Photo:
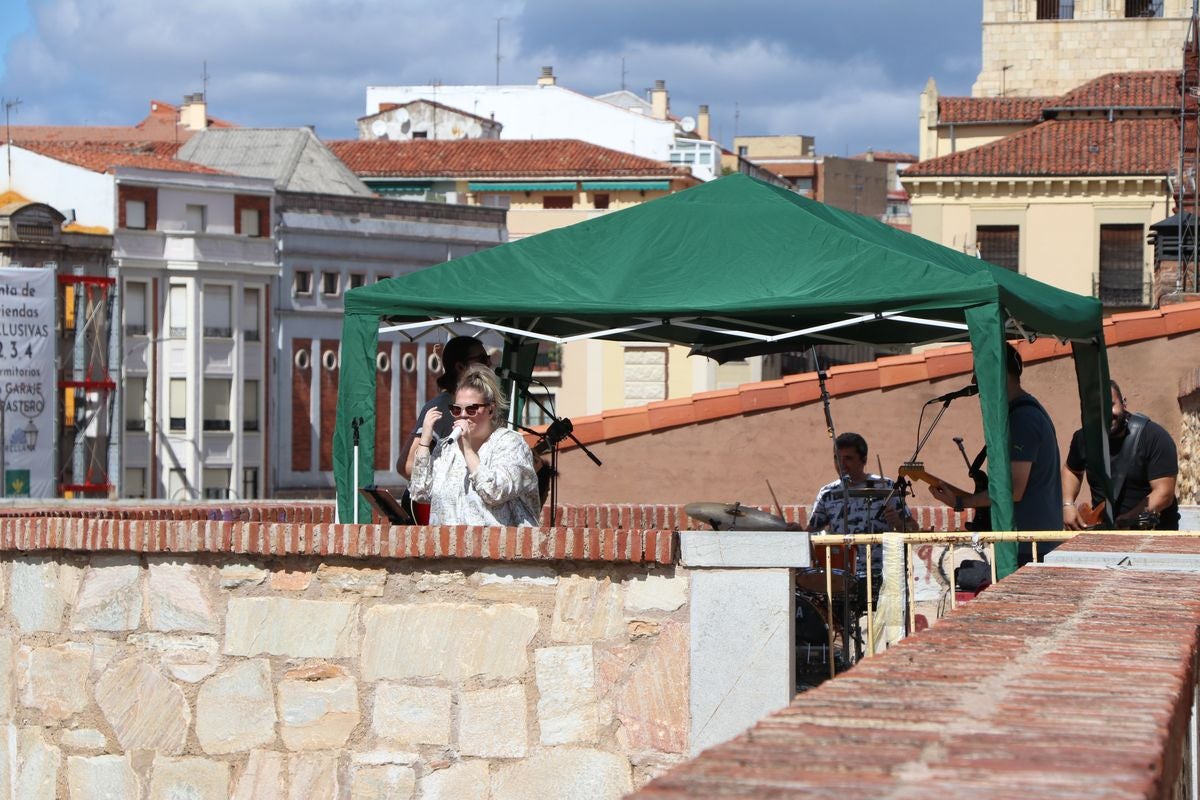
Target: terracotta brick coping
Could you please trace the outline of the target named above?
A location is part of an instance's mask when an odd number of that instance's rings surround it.
[[[1168,797],[1181,766],[1194,682],[1200,615],[1200,574],[1041,567],[1025,567],[950,614],[935,626],[862,663],[843,676],[797,696],[790,706],[764,719],[751,730],[658,778],[636,796],[643,798],[792,797],[819,798],[914,797],[927,794],[977,798],[1052,797]],[[1154,545],[1124,538],[1119,548]]]
[[[821,397],[816,373],[803,373],[776,380],[744,384],[735,388],[705,392],[631,408],[612,409],[574,420],[574,435],[586,445],[766,410],[800,406],[818,402]],[[970,344],[932,348],[916,354],[887,357],[871,362],[833,367],[828,370],[828,388],[831,396],[841,396],[970,374],[972,365]],[[1115,314],[1104,321],[1106,345],[1113,347],[1200,330],[1200,302],[1171,305],[1158,310]],[[1070,346],[1050,337],[1016,344],[1027,364],[1071,356]],[[569,440],[560,446],[575,447]]]
[[[109,551],[162,554],[173,553],[209,553],[266,556],[338,556],[356,558],[423,559],[456,559],[501,561],[569,561],[674,564],[677,533],[669,530],[632,530],[565,528],[540,529],[469,526],[440,526],[342,525],[327,523],[234,522],[210,520],[137,520],[61,516],[0,519],[0,551],[26,551],[65,550],[86,552]]]

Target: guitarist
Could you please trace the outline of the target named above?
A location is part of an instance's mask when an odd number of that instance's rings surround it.
[[[1112,418],[1109,435],[1110,471],[1116,504],[1114,517],[1118,527],[1151,527],[1162,530],[1177,530],[1179,523],[1178,503],[1175,495],[1178,467],[1176,446],[1168,432],[1143,414],[1130,413],[1117,382],[1112,381]],[[1061,477],[1063,496],[1063,524],[1067,530],[1082,530],[1096,523],[1084,520],[1075,504],[1080,491],[1086,466],[1083,433],[1081,429],[1074,433]],[[1093,505],[1098,506],[1104,501],[1098,487],[1102,484],[1088,475]]]
[[[1062,485],[1058,475],[1060,458],[1056,434],[1052,420],[1038,401],[1021,387],[1023,361],[1018,351],[1006,342],[1005,348],[1006,386],[1009,405],[1010,455],[1015,529],[1019,531],[1038,531],[1061,530]],[[986,489],[969,494],[958,494],[947,484],[931,486],[930,491],[933,497],[958,511],[968,508],[988,508],[992,504]],[[1022,543],[1017,563],[1025,563],[1032,558],[1028,543]],[[1052,548],[1042,544],[1041,551],[1045,552]]]

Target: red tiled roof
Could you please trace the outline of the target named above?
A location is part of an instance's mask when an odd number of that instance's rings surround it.
[[[821,394],[816,373],[787,375],[781,379],[744,384],[735,388],[710,391],[630,408],[616,408],[574,420],[574,436],[586,446],[627,436],[674,428],[747,413],[819,402]],[[925,350],[916,354],[887,357],[871,362],[830,367],[827,388],[833,397],[939,379],[955,375],[969,375],[973,369],[971,346],[963,344]],[[1154,338],[1162,338],[1200,330],[1200,302],[1167,305],[1157,310],[1131,312],[1114,315],[1104,320],[1105,345],[1110,348]],[[1042,338],[1032,342],[1020,341],[1013,343],[1026,364],[1071,356],[1071,347],[1052,338]],[[560,446],[565,449],[577,446],[569,440]],[[530,435],[526,437],[532,444],[536,439]]]
[[[118,167],[129,167],[165,171],[210,174],[225,174],[198,164],[177,160],[173,156],[179,145],[164,143],[157,145],[138,146],[97,142],[21,142],[18,146],[51,158],[96,172],[111,172]]]
[[[330,141],[325,144],[354,172],[361,177],[526,177],[588,176],[657,177],[689,178],[691,174],[686,169],[576,140],[494,140],[472,139],[449,141],[431,140],[399,141]]]
[[[938,101],[938,123],[943,124],[1000,123],[1038,122],[1041,118],[1042,111],[1057,101],[1056,97],[1017,97],[995,98],[957,97],[941,97]]]
[[[1112,123],[1103,118],[1051,120],[991,143],[918,163],[905,170],[904,178],[932,176],[1022,176],[1033,177],[1068,176],[1165,175],[1178,160],[1178,121],[1171,118],[1116,118]]]
[[[1179,76],[1178,72],[1162,71],[1137,71],[1139,72],[1111,73],[1096,78],[1065,94],[1050,104],[1050,108],[1178,108],[1180,103]]]
[[[151,100],[149,114],[136,125],[128,126],[51,125],[11,126],[11,135],[14,143],[19,144],[26,142],[75,142],[132,144],[137,143],[158,142],[182,144],[196,132],[178,124],[178,106],[158,100]],[[232,123],[214,118],[208,118],[209,127],[226,128],[237,127]]]

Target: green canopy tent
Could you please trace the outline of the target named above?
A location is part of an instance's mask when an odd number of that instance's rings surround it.
[[[1102,472],[1107,472],[1108,374],[1099,300],[1069,293],[859,215],[844,212],[741,175],[733,175],[663,198],[346,293],[334,460],[341,520],[352,519],[353,468],[360,486],[370,482],[373,472],[375,357],[380,332],[416,337],[438,326],[461,321],[503,333],[512,341],[566,342],[589,338],[676,343],[718,360],[804,348],[813,343],[914,343],[969,340],[973,348],[988,453],[993,528],[1011,531],[1013,521],[1003,346],[1005,338],[1052,336],[1071,342],[1089,453],[1104,454]],[[358,465],[352,464],[351,419],[363,418]],[[1008,572],[1013,556],[1007,552],[1000,571]],[[368,516],[360,498],[359,519]]]

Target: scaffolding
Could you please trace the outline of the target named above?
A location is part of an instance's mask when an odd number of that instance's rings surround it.
[[[116,495],[119,466],[120,425],[118,416],[119,398],[113,373],[119,373],[120,350],[119,327],[113,324],[119,312],[115,277],[87,275],[78,270],[72,274],[58,274],[60,316],[57,369],[61,428],[57,449],[59,495],[65,498],[108,498]]]

